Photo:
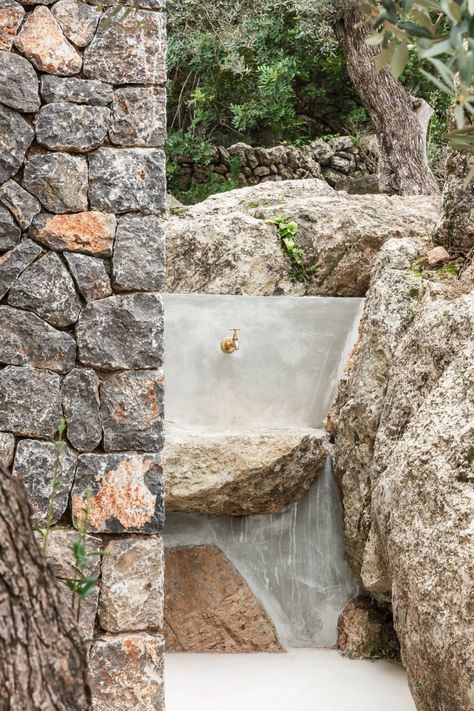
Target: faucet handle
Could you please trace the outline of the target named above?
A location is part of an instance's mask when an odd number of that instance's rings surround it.
[[[232,327],[234,328],[229,329],[233,331],[233,336],[236,337],[236,334],[242,329],[238,328],[236,328]]]

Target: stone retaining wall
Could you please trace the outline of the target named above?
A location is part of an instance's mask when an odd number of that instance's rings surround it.
[[[281,145],[270,148],[256,148],[243,143],[238,143],[227,148],[217,147],[210,165],[201,165],[178,159],[182,190],[188,190],[193,181],[207,182],[210,173],[223,182],[236,175],[232,164],[238,167],[238,182],[240,186],[255,185],[262,182],[314,178],[323,178],[333,187],[345,187],[348,178],[359,179],[374,173],[376,169],[377,155],[376,140],[372,137],[363,141],[361,145],[356,145],[350,136],[341,136],[325,142],[321,138],[302,148],[286,145]]]
[[[162,654],[162,549],[163,497],[161,464],[163,381],[163,314],[159,293],[164,279],[164,244],[160,217],[165,207],[165,40],[164,0],[140,0],[133,5],[140,8],[126,19],[74,0],[36,3],[0,0],[0,457],[26,485],[36,527],[45,525],[54,478],[58,480],[52,519],[66,528],[51,535],[47,555],[62,578],[72,564],[70,546],[88,500],[89,546],[105,549],[106,557],[93,559],[92,572],[102,575],[100,591],[90,597],[82,608],[81,627],[85,637],[101,637],[89,652],[95,710],[159,710],[163,707]],[[61,418],[67,419],[66,442],[57,462],[54,438]]]

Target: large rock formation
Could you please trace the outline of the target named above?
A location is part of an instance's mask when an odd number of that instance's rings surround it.
[[[335,191],[324,182],[316,179],[263,184],[213,196],[195,206],[173,210],[165,225],[167,249],[167,273],[164,291],[264,295],[296,294],[338,296],[361,296],[366,293],[375,256],[386,241],[395,237],[427,237],[434,226],[438,213],[438,198],[421,196],[405,197],[375,195],[359,196]],[[298,224],[297,243],[304,252],[305,277],[299,282],[292,279],[292,262],[284,252],[275,226],[267,223],[281,216]]]
[[[183,511],[199,513],[241,515],[270,513],[280,511],[302,498],[322,469],[328,453],[327,437],[323,431],[301,428],[284,430],[212,434],[176,429],[171,429],[167,434],[164,452],[164,466],[166,473],[166,503],[168,511]]]
[[[254,596],[246,583],[223,553],[216,546],[190,546],[166,550],[165,615],[165,638],[168,651],[219,652],[281,651],[273,625],[261,604]]]
[[[474,301],[472,268],[456,279],[445,267],[423,279],[423,256],[417,243],[388,242],[378,258],[362,324],[360,340],[346,379],[342,382],[328,426],[335,437],[335,469],[342,491],[348,549],[351,565],[366,589],[380,600],[392,600],[394,621],[413,696],[420,711],[462,711],[473,706],[474,696],[472,614],[469,601],[474,577],[474,540],[470,528],[473,516],[472,480],[474,396]]]

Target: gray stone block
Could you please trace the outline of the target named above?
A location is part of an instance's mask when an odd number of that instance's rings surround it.
[[[13,476],[21,478],[25,486],[32,511],[32,524],[39,527],[46,523],[51,502],[52,514],[51,523],[56,523],[66,511],[70,492],[73,484],[77,461],[77,457],[71,449],[65,443],[59,453],[55,443],[28,439],[19,441],[16,451],[13,468]],[[53,486],[56,481],[55,492],[53,497]]]
[[[64,414],[67,424],[67,440],[80,452],[92,451],[100,444],[102,437],[102,431],[99,408],[99,380],[94,371],[89,369],[75,368],[64,379],[61,390]]]
[[[81,308],[81,304],[71,276],[66,268],[56,253],[50,251],[24,271],[11,288],[8,298],[8,303],[12,306],[34,312],[53,326],[64,327],[77,321]]]
[[[6,107],[0,105],[0,184],[7,180],[18,171],[24,159],[26,151],[33,140],[34,136],[34,132],[30,125],[16,112]]]
[[[0,363],[15,365],[29,365],[39,368],[45,368],[60,373],[69,372],[74,366],[76,355],[76,346],[74,338],[67,333],[57,330],[34,314],[7,306],[3,304],[0,308]]]
[[[47,370],[42,370],[30,367],[7,366],[0,371],[0,430],[23,436],[51,438],[55,433],[62,416],[60,396],[60,379],[58,375]]]
[[[138,451],[161,451],[163,444],[163,374],[161,370],[147,370],[116,373],[106,377],[100,385],[101,417],[104,436],[104,450],[108,452],[129,450]]]
[[[0,51],[0,103],[13,109],[23,112],[33,112],[39,109],[40,103],[38,91],[38,79],[35,71],[31,64],[24,58],[16,54],[4,51]]]
[[[79,359],[82,364],[100,369],[111,370],[157,368],[162,365],[163,355],[163,308],[160,296],[154,293],[144,294],[116,295],[91,302],[83,309],[76,328],[76,338],[79,350]]]
[[[14,180],[10,180],[0,186],[0,202],[4,204],[12,213],[22,230],[27,230],[33,219],[41,210],[41,206],[38,200],[25,190]]]
[[[12,286],[21,274],[39,255],[44,254],[41,247],[28,239],[25,239],[10,251],[3,255],[0,260],[0,299],[4,297],[7,292]]]
[[[166,91],[164,87],[126,87],[115,90],[111,108],[112,112],[111,126],[109,132],[109,136],[112,143],[127,146],[163,146],[166,138]]]
[[[66,37],[77,47],[84,47],[88,45],[94,36],[95,31],[101,15],[100,7],[85,3],[72,0],[60,0],[52,6],[52,13],[60,25]]]
[[[13,248],[20,241],[21,231],[9,211],[0,205],[0,250],[3,251]]]
[[[114,20],[114,7],[103,14],[94,38],[84,52],[83,76],[116,84],[164,84],[166,80],[166,23],[164,14],[142,10],[137,10],[118,22]]]
[[[156,213],[166,210],[166,200],[165,156],[163,150],[150,148],[114,148],[102,147],[88,155],[89,167],[89,195],[91,208],[108,212],[121,213],[137,211],[145,213]]]
[[[51,75],[43,75],[41,78],[41,93],[43,100],[47,103],[66,101],[74,103],[91,105],[96,106],[106,106],[111,103],[113,96],[113,90],[112,86],[96,80],[86,80],[73,77],[68,77],[64,78]]]
[[[154,216],[135,216],[127,215],[119,220],[115,240],[112,264],[112,275],[114,288],[119,291],[159,291],[162,287],[165,274],[165,242],[163,232],[159,218]]]
[[[54,213],[80,212],[88,209],[87,193],[88,189],[88,175],[86,158],[65,153],[46,153],[48,154],[32,156],[25,163],[23,181],[23,187],[35,195],[46,209]]]
[[[0,463],[5,467],[9,468],[13,460],[15,448],[15,437],[10,433],[0,432]]]
[[[66,151],[77,153],[84,153],[95,149],[102,144],[106,137],[110,118],[110,112],[108,108],[95,106],[79,105],[66,102],[48,104],[40,109],[36,122],[36,137],[38,142],[51,150]]]
[[[104,261],[84,254],[64,252],[64,256],[68,265],[77,287],[82,296],[88,301],[100,299],[112,294],[110,279],[106,270]]]

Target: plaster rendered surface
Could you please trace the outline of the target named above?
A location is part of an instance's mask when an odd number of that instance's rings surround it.
[[[310,491],[303,500],[282,512],[268,515],[211,517],[203,515],[180,513],[168,513],[164,533],[165,547],[210,544],[217,545],[232,562],[266,610],[275,625],[280,642],[286,647],[327,647],[335,644],[337,636],[337,619],[347,602],[357,594],[357,589],[345,558],[340,501],[328,462],[323,472],[315,481]]]
[[[409,691],[405,673],[401,665],[395,662],[385,661],[349,660],[342,657],[334,650],[316,650],[300,649],[284,654],[232,654],[221,655],[170,653],[165,656],[167,711],[223,711],[269,711],[289,711],[380,711],[416,711]]]
[[[214,431],[231,430],[253,430],[261,428],[321,427],[333,397],[340,371],[354,342],[363,301],[357,298],[285,297],[259,297],[191,294],[164,294],[163,298],[165,314],[166,372],[166,420],[183,427],[204,428]],[[230,328],[240,328],[240,349],[232,354],[224,354],[219,347],[222,338],[231,335]]]

